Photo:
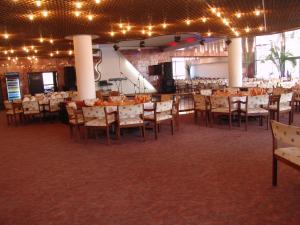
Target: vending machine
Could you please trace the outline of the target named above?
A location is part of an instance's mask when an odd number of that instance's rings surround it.
[[[7,90],[8,100],[11,101],[18,99],[21,99],[21,95],[20,84],[19,74],[17,73],[6,73],[5,76],[6,80],[6,84]]]

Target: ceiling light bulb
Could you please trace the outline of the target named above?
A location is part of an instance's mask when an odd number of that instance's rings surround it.
[[[4,54],[7,55],[8,53],[7,49],[6,51],[5,49]]]
[[[204,17],[201,19],[204,24],[207,20],[207,19],[208,18]]]
[[[33,44],[31,47],[32,51],[34,48]]]
[[[8,60],[11,60],[11,57],[8,57]]]
[[[68,54],[71,55],[73,54],[73,51],[71,50],[69,50]]]
[[[123,24],[121,23],[119,23],[119,27],[122,28],[123,28]]]
[[[55,42],[53,41],[55,40],[51,39],[48,41],[52,44]]]
[[[259,29],[261,31],[263,31],[263,26],[260,26]]]
[[[256,9],[254,13],[255,13],[256,16],[260,16],[261,12],[260,10]]]
[[[116,34],[112,31],[110,33],[111,38],[112,37]]]
[[[12,48],[10,51],[13,55],[14,51]]]
[[[4,36],[5,39],[8,39],[9,38],[9,34],[5,33]]]
[[[240,35],[238,31],[235,31],[235,35],[238,36]]]
[[[126,34],[126,30],[124,28],[122,31],[123,34]]]
[[[142,29],[141,33],[143,34],[147,33],[145,31],[145,29]]]
[[[234,33],[235,29],[233,26],[231,29]]]
[[[34,50],[35,53],[39,52],[37,51],[39,50]]]
[[[221,17],[221,13],[219,12],[218,11],[216,15],[218,16],[216,17]]]
[[[58,49],[56,52],[56,55],[60,54],[59,53]]]
[[[239,11],[237,14],[236,12],[236,17],[239,18],[241,18],[241,13]]]
[[[101,3],[101,0],[95,0],[96,5],[97,4]]]
[[[151,31],[153,27],[151,26],[153,25],[149,25],[148,28],[149,31]]]
[[[150,30],[148,33],[148,36],[152,36],[152,32]]]
[[[186,21],[187,26],[188,25],[192,24],[191,23],[191,22],[188,18]]]
[[[78,17],[79,17],[81,13],[79,12],[81,11],[75,11],[75,16]]]
[[[88,20],[91,21],[93,20],[93,15],[89,14],[91,15],[88,15]]]
[[[29,20],[32,20],[30,21],[34,20],[34,16],[35,15],[31,14],[28,16]]]
[[[248,27],[245,28],[246,33],[249,33],[250,32],[250,28]]]
[[[162,25],[163,29],[166,29],[167,28],[167,24],[164,22]]]
[[[207,36],[211,37],[209,36],[211,36],[211,32],[209,32],[211,31],[207,32]]]
[[[215,12],[217,11],[215,7],[211,8],[211,10],[213,13],[217,13]]]
[[[53,57],[53,53],[50,53],[50,57]]]
[[[48,17],[48,11],[47,10],[43,10],[42,14],[43,16],[44,17]]]
[[[42,1],[40,0],[36,0],[36,6],[39,7],[42,5]]]
[[[44,42],[44,39],[41,37],[39,41],[42,43]]]
[[[127,27],[127,31],[130,31],[131,30],[131,26],[129,24]]]
[[[80,9],[82,6],[81,2],[76,2],[75,5],[77,9]]]

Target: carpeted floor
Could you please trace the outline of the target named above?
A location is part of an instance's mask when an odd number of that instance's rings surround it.
[[[34,123],[15,127],[7,127],[4,114],[0,112],[0,141],[1,145],[0,156],[0,225],[178,225],[287,225],[300,224],[300,172],[280,163],[278,187],[271,187],[271,132],[252,121],[247,133],[243,128],[234,127],[230,132],[226,125],[221,124],[211,128],[194,124],[192,116],[187,115],[182,118],[180,131],[171,136],[169,127],[163,127],[158,141],[154,141],[152,130],[146,132],[146,142],[142,142],[139,133],[125,132],[120,143],[113,141],[111,146],[104,145],[105,139],[92,140],[87,144],[70,140],[68,126],[55,122]],[[300,125],[300,113],[296,118],[296,125]]]

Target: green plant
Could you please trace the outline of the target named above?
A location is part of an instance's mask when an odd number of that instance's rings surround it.
[[[263,63],[268,60],[270,60],[276,67],[281,77],[284,77],[285,75],[285,63],[289,61],[292,65],[294,68],[296,65],[296,60],[293,55],[293,54],[288,51],[285,51],[280,48],[280,47],[273,45],[270,50],[270,54],[263,60],[262,61]]]

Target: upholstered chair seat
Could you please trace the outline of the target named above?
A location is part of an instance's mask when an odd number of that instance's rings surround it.
[[[300,171],[300,129],[299,127],[283,124],[273,120],[271,124],[272,124],[273,144],[273,170],[272,168],[273,176],[273,186],[277,186],[277,162],[278,160]],[[278,146],[283,144],[285,146]]]

